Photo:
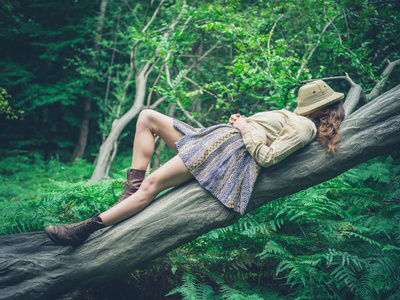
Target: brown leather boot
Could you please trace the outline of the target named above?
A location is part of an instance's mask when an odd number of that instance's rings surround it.
[[[105,227],[101,219],[98,214],[93,217],[84,221],[77,223],[66,225],[51,225],[45,227],[45,232],[52,241],[60,245],[65,246],[75,246],[81,244],[94,232]]]
[[[139,189],[141,184],[144,179],[146,170],[128,169],[127,172],[127,180],[125,183],[125,189],[124,191],[119,198],[115,205],[121,202],[130,196],[134,193]]]

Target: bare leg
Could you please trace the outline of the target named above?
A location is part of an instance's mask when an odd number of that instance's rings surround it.
[[[193,177],[179,156],[176,156],[154,172],[141,182],[140,188],[121,202],[119,200],[116,205],[112,207],[103,213],[85,221],[79,223],[68,225],[51,225],[46,227],[45,231],[51,240],[60,245],[78,245],[82,243],[94,232],[106,226],[113,225],[139,212],[151,202],[156,197],[159,192],[168,188],[185,182]],[[175,141],[184,135],[174,128],[172,118],[163,115],[151,110],[146,110],[141,113],[138,121],[134,145],[132,169],[141,170],[146,170],[154,150],[154,134],[158,135],[172,148],[176,151]]]
[[[137,213],[147,206],[157,195],[161,191],[173,186],[186,182],[193,177],[179,156],[175,156],[161,167],[148,176],[143,182],[137,192],[115,206],[100,214],[101,219],[106,226],[109,226],[117,223]]]
[[[172,118],[152,110],[143,110],[140,114],[137,122],[133,148],[132,169],[146,170],[154,151],[154,134],[156,134],[165,141],[167,145],[177,152],[175,141],[182,137],[184,135],[173,127],[173,120]]]

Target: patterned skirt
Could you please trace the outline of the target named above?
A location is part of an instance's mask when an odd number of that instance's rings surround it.
[[[206,128],[195,128],[174,118],[174,127],[185,135],[176,142],[178,150],[178,154],[194,177],[201,185],[218,199],[221,203],[239,213],[243,215],[250,199],[254,185],[261,168],[247,150],[245,146],[240,131],[228,124],[222,124],[213,126]]]

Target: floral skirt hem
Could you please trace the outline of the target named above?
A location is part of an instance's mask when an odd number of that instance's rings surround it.
[[[174,118],[174,127],[185,135],[175,143],[178,149],[178,154],[188,169],[199,183],[201,185],[218,199],[221,203],[239,213],[243,215],[249,202],[254,185],[261,168],[247,150],[245,146],[240,131],[228,124],[222,124],[213,126],[206,128],[195,128]]]

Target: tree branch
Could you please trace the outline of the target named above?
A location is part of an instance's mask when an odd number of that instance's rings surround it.
[[[151,24],[155,18],[164,1],[165,0],[161,0],[161,1],[158,6],[156,10],[154,12],[151,19],[142,30],[142,33],[144,33]],[[152,0],[151,3],[153,2]]]
[[[131,12],[131,13],[135,19],[138,24],[142,24],[141,23],[138,18],[136,14],[129,4],[128,4],[127,0],[123,0],[123,1],[128,8]]]
[[[112,51],[111,60],[109,65],[110,75],[107,79],[106,89],[104,97],[103,104],[105,108],[109,106],[108,103],[108,99],[110,90],[111,82],[111,70],[114,65],[115,55],[116,51]],[[113,50],[117,48],[116,47],[118,36],[119,26],[121,15],[121,13],[118,14],[118,19],[115,31],[114,42]],[[103,143],[106,137],[105,127],[106,129],[107,117],[106,110],[104,110],[103,113],[103,133],[102,135]]]
[[[178,98],[177,100],[177,104],[187,118],[201,128],[205,127],[193,117],[190,113],[185,110],[182,104]],[[186,75],[190,72],[193,67],[207,56],[212,50],[216,48],[217,44],[215,44],[203,55],[196,60],[188,69],[184,72],[183,77],[187,78]],[[171,88],[172,90],[176,90],[172,83],[168,64],[166,64],[165,67],[166,75],[167,79],[167,83]],[[172,51],[169,51],[166,57],[165,61],[169,61],[168,60],[171,55]]]
[[[164,38],[168,38],[170,36],[170,32],[174,30],[181,17],[186,5],[186,1],[184,0],[183,6],[181,11],[177,18],[176,19],[172,21],[171,25],[169,27],[169,31],[164,33],[163,36]],[[147,71],[145,71],[145,75],[147,78],[147,75],[151,72],[153,65],[149,62],[157,59],[155,58],[158,57],[160,55],[160,51],[159,47],[157,47],[154,55],[151,59],[147,61],[146,65],[142,68],[140,72],[147,69]],[[153,15],[154,18],[156,14],[156,13],[164,0],[162,0],[156,11]],[[148,26],[152,20],[145,26],[147,27],[149,27]],[[147,29],[147,28],[144,28],[144,30]],[[167,60],[166,58],[165,62]]]
[[[372,90],[367,96],[368,101],[369,100],[373,99],[378,96],[386,84],[387,80],[396,66],[400,64],[400,59],[398,59],[392,62],[388,61],[388,65],[387,66],[383,72],[381,76],[382,78],[375,86]]]
[[[187,112],[181,103],[179,99],[177,99],[177,104],[178,106],[182,111],[188,120],[189,120],[195,124],[196,124],[196,126],[200,128],[204,128],[205,127],[192,116],[194,115],[192,115],[188,112]]]
[[[202,90],[203,90],[207,93],[213,97],[217,99],[219,99],[219,97],[210,92],[202,87],[194,81],[186,76],[185,74],[184,76],[182,77],[186,79],[198,87]]]
[[[150,106],[152,94],[154,89],[158,82],[161,77],[161,72],[163,71],[164,65],[162,65],[160,72],[157,77],[151,89],[150,88],[150,92],[148,96],[147,103],[147,108],[151,107]]]
[[[339,40],[340,46],[352,55],[357,61],[361,66],[364,70],[365,68],[365,67],[361,61],[355,53],[351,50],[343,45],[341,36],[339,31],[335,25],[333,23],[332,25],[335,29],[337,33]],[[345,12],[343,12],[347,28],[348,31],[348,27],[347,20]],[[369,74],[366,75],[371,79],[374,80],[372,76]],[[349,35],[349,30],[348,32],[348,37]]]
[[[107,164],[106,173],[107,174],[109,174],[109,171],[114,160],[118,151],[118,143],[119,141],[117,140],[114,142],[112,154]]]
[[[344,106],[345,114],[346,117],[350,115],[356,108],[361,98],[365,104],[366,102],[366,97],[364,92],[361,86],[353,82],[353,80],[349,77],[347,73],[346,74],[346,78],[349,83],[350,83],[351,87],[348,93],[344,102]]]
[[[151,109],[155,109],[163,102],[167,99],[167,96],[164,96],[160,98],[149,107]]]
[[[124,51],[118,50],[118,49],[114,47],[115,48],[106,47],[108,48],[103,48],[109,50],[110,50],[117,53],[124,55],[129,55],[130,53]]]
[[[147,7],[146,12],[145,12],[142,24],[142,26],[145,24],[150,8],[152,5],[154,1],[155,0],[150,0],[148,1],[149,3]]]
[[[276,27],[277,23],[284,15],[285,14],[281,14],[276,21],[275,21],[273,26],[271,30],[270,31],[268,39],[267,46],[268,54],[271,55],[270,48],[270,42],[274,31]]]
[[[179,35],[183,35],[182,34],[184,31],[185,30],[187,29],[188,25],[187,25],[190,21],[192,17],[191,15],[185,22],[179,34]]]
[[[120,102],[117,109],[117,118],[119,118],[121,110],[122,105],[124,102],[127,95],[127,92],[131,82],[131,80],[134,74],[137,74],[135,59],[138,43],[135,43],[132,47],[132,49],[130,55],[130,66],[128,74],[126,79],[124,85],[123,93],[121,97]]]
[[[191,114],[187,112],[181,103],[179,99],[178,98],[176,102],[178,106],[182,111],[186,117],[187,118],[198,126],[198,127],[203,128],[205,127],[195,119]],[[174,92],[175,88],[172,83],[168,65],[167,64],[165,68],[167,80],[168,85],[169,85]],[[168,58],[171,52],[171,51],[170,51],[167,56]],[[186,71],[185,74],[189,72],[187,71]]]

